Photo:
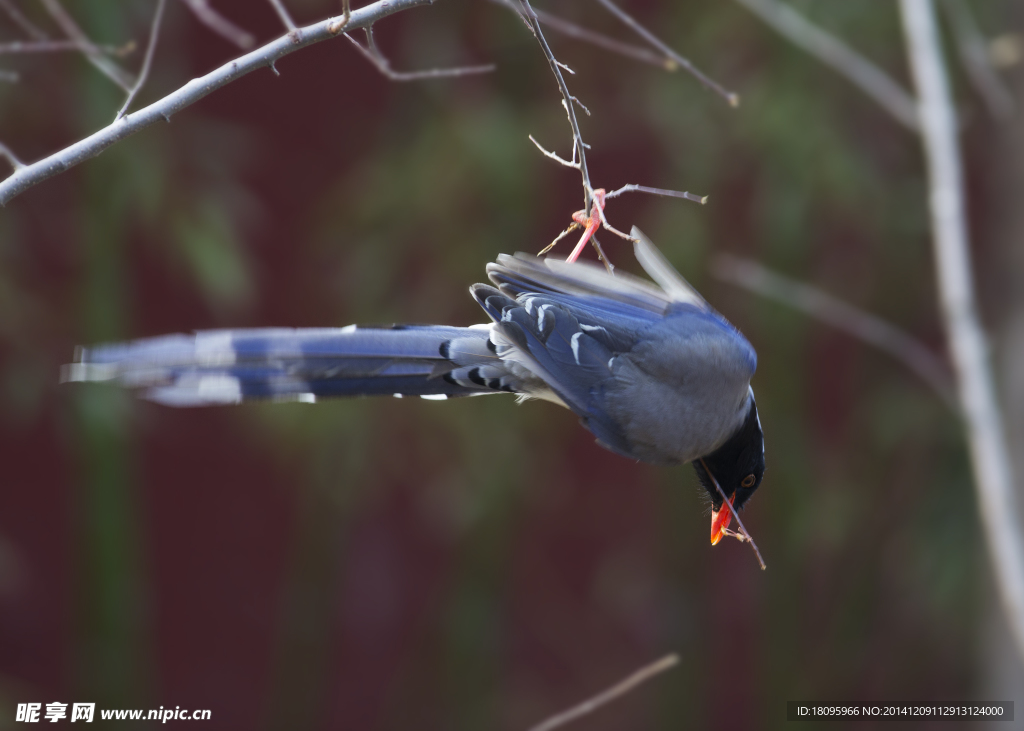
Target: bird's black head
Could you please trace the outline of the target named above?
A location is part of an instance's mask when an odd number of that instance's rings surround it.
[[[712,477],[718,482],[734,509],[741,509],[761,484],[765,468],[763,435],[753,395],[751,390],[749,409],[742,425],[723,445],[713,452],[692,462],[698,477],[713,503],[711,545],[718,543],[733,514],[728,510],[722,512],[723,498],[716,488]]]

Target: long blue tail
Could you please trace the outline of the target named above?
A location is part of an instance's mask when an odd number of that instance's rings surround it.
[[[75,363],[64,367],[63,381],[111,381],[141,391],[146,398],[176,407],[235,403],[252,398],[312,402],[323,397],[370,395],[418,396],[440,398],[513,390],[488,338],[490,327],[402,326],[386,327],[357,327],[314,329],[265,329],[202,331],[191,335],[172,335],[78,350]]]

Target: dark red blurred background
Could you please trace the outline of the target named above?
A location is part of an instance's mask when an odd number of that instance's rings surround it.
[[[610,202],[607,215],[618,228],[639,225],[759,350],[757,389],[770,472],[744,517],[770,567],[764,573],[740,543],[709,546],[707,509],[691,469],[657,470],[607,453],[562,409],[498,398],[441,403],[387,399],[178,411],[138,401],[112,388],[57,384],[59,369],[79,344],[217,327],[346,325],[351,322],[478,322],[482,316],[465,291],[497,253],[541,249],[583,204],[577,175],[540,157],[526,135],[568,155],[570,138],[553,80],[532,38],[510,12],[490,3],[449,1],[381,21],[376,38],[397,69],[496,62],[494,75],[412,84],[388,83],[342,39],[306,48],[207,97],[172,119],[25,193],[0,212],[0,728],[11,727],[17,702],[96,702],[99,708],[211,708],[209,728],[526,729],[671,651],[682,658],[677,668],[588,719],[579,728],[775,728],[785,725],[785,700],[877,703],[1023,699],[991,586],[959,424],[939,399],[895,361],[792,310],[712,279],[708,268],[719,251],[750,257],[895,322],[941,353],[918,142],[845,82],[774,35],[737,4],[630,2],[629,10],[744,100],[735,111],[692,80],[550,34],[556,53],[577,72],[569,84],[593,114],[582,121],[594,184],[611,188],[631,182],[709,194],[707,207],[633,195]],[[950,53],[961,102],[979,289],[1002,369],[1012,428],[1022,413],[1012,335],[1020,303],[1020,118],[997,124],[973,95]],[[0,140],[33,161],[109,122],[122,101],[121,92],[77,55],[2,57],[22,80],[0,86]],[[239,53],[172,1],[142,105]],[[897,13],[889,3],[800,4],[906,83]],[[145,38],[152,2],[68,6],[97,43]],[[269,4],[223,0],[215,7],[264,41],[281,33]],[[624,40],[630,34],[594,4],[567,1],[547,8]],[[975,3],[983,29],[992,36],[1022,32],[1019,7]],[[285,2],[303,24],[336,11],[324,2]],[[606,233],[602,240],[616,264],[633,268],[629,252]],[[1019,65],[1004,74],[1018,88]]]

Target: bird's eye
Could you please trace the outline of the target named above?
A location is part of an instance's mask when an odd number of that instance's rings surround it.
[[[741,487],[745,488],[749,488],[753,486],[755,482],[755,478],[754,474],[749,474],[741,481]]]

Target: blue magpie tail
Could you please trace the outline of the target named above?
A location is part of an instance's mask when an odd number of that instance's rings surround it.
[[[236,403],[249,399],[315,402],[319,398],[373,395],[413,396],[443,398],[513,390],[489,339],[489,326],[461,327],[399,325],[390,327],[357,327],[314,329],[265,329],[202,331],[191,335],[172,335],[77,350],[75,362],[63,368],[63,381],[110,381],[140,391],[144,397],[171,406],[191,406]]]

